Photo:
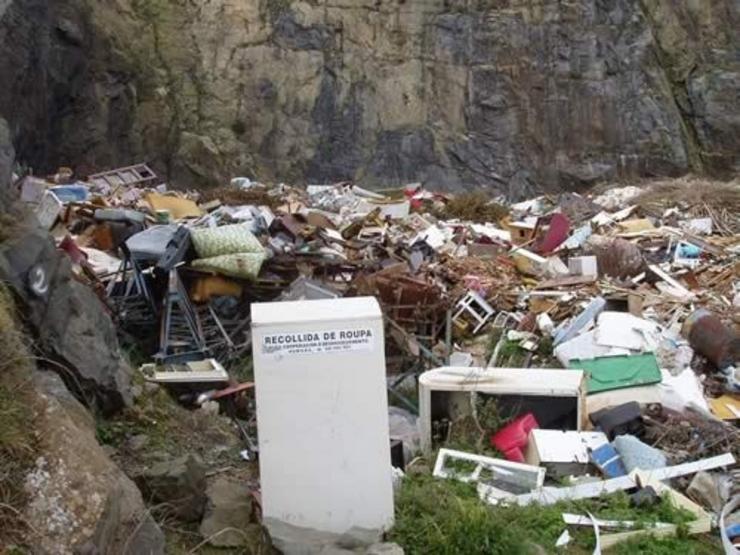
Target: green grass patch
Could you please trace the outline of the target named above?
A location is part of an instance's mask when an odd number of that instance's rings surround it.
[[[704,536],[686,536],[679,531],[678,535],[658,538],[651,535],[631,539],[616,545],[610,552],[615,555],[633,555],[637,554],[646,555],[715,555],[722,552],[721,544],[717,538]]]
[[[520,342],[507,339],[503,344],[498,353],[497,366],[506,367],[519,367],[523,366],[528,352],[520,346]]]
[[[552,338],[546,334],[540,338],[537,350],[538,355],[543,358],[549,358],[553,356],[554,347]]]
[[[99,420],[96,427],[98,439],[101,443],[118,447],[129,437],[140,434],[145,434],[149,437],[150,448],[156,450],[170,451],[180,443],[186,443],[187,439],[180,436],[184,409],[180,409],[164,388],[158,388],[151,391],[145,391],[137,400],[135,405],[109,420]]]
[[[522,553],[523,542],[502,519],[493,518],[490,509],[478,501],[473,486],[450,480],[439,480],[425,476],[414,476],[404,480],[396,505],[396,523],[390,535],[390,539],[400,544],[408,555],[419,554],[507,554]]]
[[[486,360],[489,360],[495,350],[496,347],[504,332],[504,328],[493,328],[491,332],[488,334],[488,338],[486,356]]]
[[[646,528],[657,522],[684,524],[694,519],[690,512],[676,508],[666,497],[653,507],[637,508],[630,507],[628,496],[622,492],[594,499],[564,502],[545,507],[537,505],[528,506],[492,507],[479,500],[474,485],[422,475],[405,477],[396,501],[396,523],[390,535],[392,541],[399,543],[408,555],[491,554],[553,553],[555,541],[566,527],[561,516],[563,512],[582,514],[589,512],[599,518],[637,521],[640,528]],[[590,527],[569,527],[572,539],[568,553],[591,553],[596,542]],[[676,542],[683,546],[693,545],[701,540],[679,536],[664,540],[668,546]],[[705,553],[701,551],[677,550],[673,553]],[[663,553],[666,551],[644,551],[650,553]]]
[[[237,459],[241,444],[234,427],[228,418],[185,408],[164,387],[145,382],[139,372],[135,370],[133,382],[143,391],[135,398],[134,405],[107,419],[101,418],[96,421],[96,432],[99,442],[115,448],[119,456],[118,461],[124,470],[128,472],[155,459],[172,458],[190,453],[197,453],[209,464]],[[128,442],[133,436],[147,436],[145,447],[137,450],[130,450]]]
[[[37,450],[37,440],[33,433],[35,414],[31,404],[30,387],[31,389],[30,375],[33,370],[32,360],[21,325],[15,317],[15,310],[12,297],[4,286],[0,285],[0,352],[4,355],[0,365],[0,546],[22,545],[28,531],[25,522],[18,514],[28,500],[23,485],[26,474],[33,464]]]
[[[447,448],[496,458],[500,458],[502,454],[490,444],[490,436],[512,421],[512,417],[501,413],[494,397],[483,394],[477,394],[474,398],[474,406],[469,407],[470,413],[459,417],[452,421],[445,420],[433,423],[433,440],[436,445]]]
[[[254,371],[253,362],[251,354],[245,354],[242,358],[236,360],[227,366],[227,369],[231,377],[240,383],[249,382],[254,382]]]

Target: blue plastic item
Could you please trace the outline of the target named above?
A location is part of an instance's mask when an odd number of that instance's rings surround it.
[[[50,189],[63,203],[76,202],[83,202],[87,201],[90,195],[88,187],[80,184],[71,184],[69,185],[62,185],[51,187]]]
[[[677,247],[679,256],[682,258],[698,258],[703,250],[699,247],[689,243],[679,243]]]
[[[627,473],[625,466],[619,454],[611,444],[606,443],[591,451],[590,456],[592,461],[607,478],[613,478],[626,475]]]
[[[727,526],[725,530],[726,530],[726,534],[728,538],[733,539],[737,537],[740,537],[740,524],[732,524],[734,525]]]

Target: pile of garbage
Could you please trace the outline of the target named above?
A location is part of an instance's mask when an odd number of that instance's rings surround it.
[[[402,433],[407,461],[417,451],[440,447],[434,476],[477,482],[481,498],[491,503],[547,503],[636,488],[660,495],[666,492],[698,515],[695,533],[709,532],[709,510],[720,512],[731,494],[725,474],[708,472],[732,465],[740,452],[740,337],[740,197],[737,186],[724,188],[718,198],[696,197],[690,183],[666,196],[635,187],[606,190],[600,195],[567,193],[512,204],[477,193],[454,196],[426,190],[420,183],[386,191],[369,191],[350,183],[302,187],[267,186],[243,177],[207,192],[170,191],[150,168],[142,164],[77,179],[65,168],[45,180],[30,175],[19,181],[20,194],[74,265],[77,277],[94,289],[115,320],[122,343],[135,345],[151,360],[140,368],[146,379],[171,386],[205,384],[211,393],[195,397],[202,403],[249,387],[232,377],[251,352],[250,303],[369,296],[377,297],[384,314],[389,395],[403,408],[391,420]],[[684,488],[695,500],[712,499],[712,506],[699,506],[663,480],[696,475]],[[568,515],[565,524],[612,527],[586,515]],[[469,462],[473,471],[464,474],[447,467],[451,459]],[[474,438],[464,450],[448,448],[472,429]],[[544,483],[576,475],[575,485],[563,488]],[[489,400],[495,403],[495,418],[483,418]],[[727,542],[733,534],[729,525],[721,531]]]

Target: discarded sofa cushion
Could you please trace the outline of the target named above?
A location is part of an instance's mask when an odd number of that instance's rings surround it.
[[[246,225],[240,224],[235,224],[215,228],[191,229],[191,237],[197,253],[198,257],[204,259],[240,253],[255,253],[264,255],[264,250],[262,246]]]
[[[261,251],[260,253],[236,253],[199,259],[192,261],[192,266],[199,269],[213,271],[225,275],[239,278],[256,279],[266,255]]]

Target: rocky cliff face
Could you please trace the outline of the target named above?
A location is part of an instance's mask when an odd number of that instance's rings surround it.
[[[210,184],[236,173],[293,181],[320,182],[352,178],[372,187],[420,180],[438,188],[488,187],[515,197],[625,176],[681,174],[691,170],[731,175],[740,169],[740,33],[740,11],[736,0],[318,0],[193,1],[189,0],[61,0],[57,2],[0,0],[0,46],[10,54],[0,61],[0,113],[11,122],[20,158],[44,170],[65,162],[94,168],[147,159],[181,185]]]

